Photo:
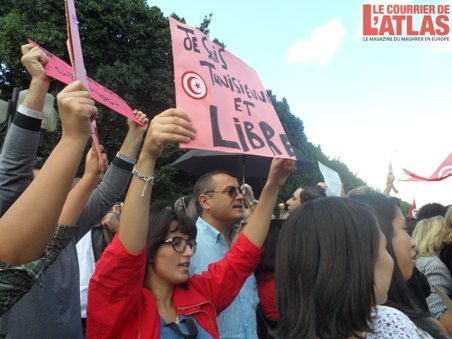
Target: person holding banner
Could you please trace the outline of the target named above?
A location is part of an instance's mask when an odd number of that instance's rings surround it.
[[[79,271],[76,250],[76,243],[108,210],[117,201],[122,197],[130,180],[132,169],[139,150],[146,127],[133,123],[129,121],[127,134],[119,151],[104,175],[99,185],[99,169],[97,159],[93,166],[85,166],[85,173],[74,189],[83,191],[84,200],[78,200],[78,204],[83,209],[73,224],[77,224],[68,244],[61,252],[56,261],[45,273],[42,277],[43,287],[34,286],[17,304],[0,318],[0,333],[8,332],[12,338],[82,338],[79,279]],[[27,187],[33,176],[32,169],[39,139],[39,122],[35,130],[24,137],[16,140],[11,145],[16,151],[16,156],[23,156],[19,149],[33,148],[29,153],[35,152],[30,156],[29,165],[26,172],[17,172],[9,170],[9,175],[15,175],[14,183],[19,186],[14,190],[1,190],[2,194],[6,197],[1,203],[2,211]],[[49,87],[37,80],[44,77],[50,83],[44,72],[43,65],[47,62],[45,52],[31,44],[21,46],[24,56],[22,60],[27,62],[34,68],[26,67],[32,77],[30,88],[34,94],[34,101],[42,101]],[[52,203],[47,194],[41,194],[39,201],[45,204],[47,209]],[[147,118],[143,113],[135,111],[138,120],[146,126]],[[41,171],[35,178],[49,183],[50,177]],[[41,214],[46,210],[40,208],[35,204],[31,209]],[[38,112],[41,108],[28,107]],[[87,91],[88,102],[93,103]],[[31,218],[30,213],[26,212],[27,218]],[[96,157],[88,162],[92,164]],[[11,178],[6,183],[12,183]],[[29,238],[39,240],[34,236]],[[23,248],[16,247],[24,252]],[[61,162],[64,157],[59,157]],[[25,134],[24,130],[19,131]],[[19,143],[19,140],[26,144]]]
[[[174,109],[168,109],[155,117],[151,123],[140,155],[133,172],[133,177],[121,213],[119,232],[98,262],[89,286],[87,338],[159,338],[164,337],[219,338],[216,316],[233,301],[245,280],[253,271],[259,260],[278,192],[295,166],[294,160],[274,159],[259,203],[245,230],[223,259],[209,266],[207,271],[189,278],[189,266],[196,247],[196,228],[193,221],[183,213],[169,210],[154,212],[149,219],[149,208],[154,176],[155,163],[166,146],[173,142],[187,142],[195,137],[195,131],[188,117],[184,112]]]
[[[19,108],[6,139],[0,162],[0,203],[2,216],[0,222],[0,317],[11,308],[35,283],[39,282],[44,271],[52,264],[74,235],[76,228],[72,226],[76,220],[73,216],[80,212],[73,204],[65,202],[85,148],[90,132],[90,119],[96,116],[97,110],[88,93],[78,81],[68,86],[57,97],[62,125],[62,136],[42,169],[42,175],[31,182],[33,163],[39,140],[39,133],[42,117],[43,98],[50,84],[49,79],[42,73],[42,64],[46,62],[45,57],[36,49],[26,44],[22,49],[24,56],[21,60],[32,77],[29,91],[23,103]],[[66,209],[74,210],[71,215],[64,213]]]

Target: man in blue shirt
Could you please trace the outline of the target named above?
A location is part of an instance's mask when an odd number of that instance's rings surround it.
[[[240,190],[237,179],[222,170],[206,174],[199,178],[194,187],[194,197],[197,207],[197,211],[200,216],[196,223],[198,231],[197,238],[197,252],[192,258],[190,264],[190,275],[205,271],[210,263],[215,262],[223,258],[226,252],[230,249],[234,232],[234,225],[238,224],[244,217],[244,197]],[[256,281],[253,274],[246,281],[233,303],[218,316],[219,331],[221,339],[235,339],[257,338],[256,307],[259,302]]]

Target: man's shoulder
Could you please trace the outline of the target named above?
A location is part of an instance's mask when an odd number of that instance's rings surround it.
[[[203,241],[212,241],[216,240],[220,232],[212,225],[210,224],[200,217],[199,217],[196,222],[197,232],[197,240],[198,242]]]

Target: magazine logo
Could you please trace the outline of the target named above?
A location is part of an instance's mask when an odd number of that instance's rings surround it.
[[[405,4],[363,4],[363,41],[449,41],[450,25],[450,4],[427,5]]]

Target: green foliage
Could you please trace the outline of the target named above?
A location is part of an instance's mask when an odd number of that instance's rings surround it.
[[[213,13],[208,14],[210,15],[205,15],[202,22],[198,28],[199,30],[208,36],[209,36],[210,30],[209,26],[210,26],[212,20],[213,14]]]
[[[175,106],[174,82],[171,42],[168,20],[158,7],[149,7],[146,0],[77,0],[76,7],[85,65],[89,76],[115,92],[127,101],[132,108],[140,109],[152,117],[166,108]],[[28,0],[3,0],[0,9],[0,86],[2,98],[8,100],[14,87],[27,88],[30,79],[20,63],[21,54],[20,47],[29,37],[64,60],[69,61],[66,45],[66,23],[64,1]],[[281,193],[281,199],[287,199],[299,185],[312,185],[322,180],[317,164],[317,160],[339,172],[347,190],[364,183],[338,160],[330,160],[324,155],[319,147],[310,143],[305,134],[302,120],[292,114],[285,98],[279,101],[270,90],[268,93],[291,143],[305,154],[313,166],[314,171],[291,178]],[[169,164],[182,155],[183,151],[174,146],[168,148],[158,162],[157,183],[153,190],[153,197],[172,201],[181,196],[191,192],[196,177],[173,168]],[[127,125],[124,118],[106,108],[99,105],[99,114],[97,119],[100,139],[105,148],[110,160],[115,155],[127,131]],[[41,157],[48,155],[60,137],[59,132],[46,133],[44,146],[40,150]],[[205,34],[209,34],[213,15],[211,13],[205,16],[199,27]],[[257,195],[264,183],[264,179],[250,179]],[[55,95],[64,86],[56,81],[52,84],[51,91]],[[183,18],[175,14],[171,15],[178,20],[185,22]],[[213,42],[226,46],[215,38]]]

